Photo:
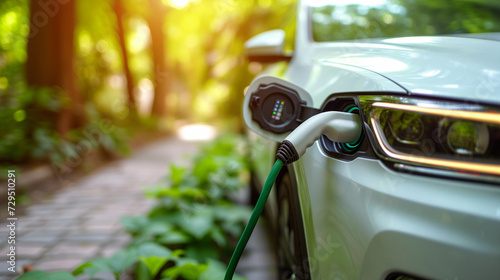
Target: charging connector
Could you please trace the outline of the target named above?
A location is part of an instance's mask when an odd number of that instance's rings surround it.
[[[361,136],[361,123],[359,115],[344,112],[332,111],[321,113],[310,118],[303,123],[288,135],[282,142],[278,150],[276,157],[282,160],[285,164],[289,164],[299,159],[311,145],[323,135],[327,136],[332,142],[348,143],[356,141]]]
[[[234,251],[225,274],[225,280],[231,280],[233,276],[238,262],[262,212],[267,199],[274,183],[284,163],[289,164],[299,159],[311,145],[323,135],[326,135],[331,141],[348,143],[355,141],[360,137],[362,128],[359,116],[354,114],[334,111],[329,111],[318,114],[308,119],[300,125],[285,138],[280,146],[276,155],[277,159],[265,183],[255,207],[240,239]]]

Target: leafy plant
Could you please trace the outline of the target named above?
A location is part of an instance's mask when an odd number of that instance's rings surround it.
[[[128,247],[109,258],[100,258],[91,260],[79,266],[72,274],[76,276],[83,274],[95,277],[104,272],[112,273],[117,280],[125,272],[133,270],[136,279],[142,280],[161,279],[183,279],[187,280],[206,279],[222,279],[225,272],[225,265],[217,260],[228,259],[233,244],[241,233],[250,215],[250,208],[232,203],[231,197],[248,184],[248,165],[246,161],[244,140],[240,137],[232,135],[223,137],[202,147],[201,152],[193,158],[192,168],[170,165],[170,174],[166,184],[154,186],[146,190],[146,196],[157,200],[157,204],[147,215],[122,218],[122,226],[134,237]]]
[[[17,278],[19,280],[77,280],[74,276],[67,272],[61,271],[50,273],[49,273],[42,271],[30,271]]]
[[[143,280],[165,279],[192,280],[217,280],[222,279],[226,269],[226,265],[217,260],[227,260],[237,237],[242,233],[244,226],[250,215],[250,208],[234,204],[231,200],[231,195],[237,192],[247,185],[248,177],[248,165],[246,161],[244,139],[238,136],[231,135],[223,137],[203,147],[200,153],[193,158],[193,168],[187,168],[174,165],[170,166],[170,175],[166,184],[154,186],[146,191],[146,196],[157,199],[157,204],[147,215],[122,218],[123,228],[134,237],[127,248],[107,258],[94,258],[82,264],[74,270],[72,275],[66,272],[57,272],[48,274],[42,271],[33,271],[20,276],[20,280],[39,279],[49,279],[72,280],[77,276],[86,275],[93,279],[98,279],[103,275],[112,275],[118,280],[123,275],[134,273],[134,279]],[[243,279],[236,275],[234,279]]]
[[[52,88],[28,88],[20,81],[20,85],[0,96],[0,134],[2,138],[0,145],[0,160],[3,165],[13,165],[30,161],[48,161],[56,166],[64,165],[69,159],[82,158],[91,153],[101,149],[108,152],[125,154],[129,152],[128,139],[125,130],[116,125],[111,124],[98,112],[91,106],[87,106],[86,111],[89,120],[84,126],[71,130],[67,135],[62,136],[57,132],[54,120],[66,101],[62,95]],[[22,91],[22,93],[15,92]]]

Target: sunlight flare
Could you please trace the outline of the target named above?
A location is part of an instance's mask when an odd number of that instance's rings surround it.
[[[182,9],[186,6],[191,2],[198,1],[196,0],[162,0],[162,3],[168,6],[171,6],[178,9]]]
[[[217,131],[215,127],[209,125],[203,124],[194,124],[184,125],[177,129],[177,134],[180,139],[188,141],[209,141],[214,139],[217,135]]]

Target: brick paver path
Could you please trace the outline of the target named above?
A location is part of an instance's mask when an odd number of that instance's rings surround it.
[[[170,137],[138,150],[129,158],[112,163],[73,183],[73,186],[60,190],[50,199],[38,205],[29,206],[26,215],[17,219],[17,253],[16,268],[21,268],[29,264],[35,269],[47,271],[62,270],[71,271],[82,262],[91,258],[109,256],[126,246],[130,239],[129,235],[124,233],[120,225],[120,217],[126,215],[137,215],[146,213],[155,201],[145,199],[143,193],[144,187],[152,185],[166,176],[168,171],[168,163],[182,163],[185,155],[197,151],[197,144]],[[250,242],[238,268],[239,273],[251,279],[267,280],[275,278],[275,257],[270,251],[266,232],[261,226]],[[3,222],[0,226],[0,280],[14,279],[18,277],[7,270],[7,240],[8,228]]]

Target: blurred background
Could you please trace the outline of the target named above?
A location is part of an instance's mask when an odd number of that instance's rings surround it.
[[[245,88],[266,65],[247,61],[243,43],[254,35],[276,28],[286,29],[288,36],[287,49],[292,50],[295,25],[295,0],[251,0],[1,0],[0,8],[0,180],[7,180],[8,170],[16,170],[15,212],[1,211],[0,218],[19,217],[15,274],[7,269],[7,226],[0,229],[0,279],[14,279],[22,274],[33,280],[48,272],[63,271],[68,279],[74,279],[72,275],[104,273],[104,280],[123,274],[136,279],[157,279],[163,272],[171,279],[198,279],[202,273],[218,280],[226,265],[211,260],[227,261],[249,215],[249,207],[234,204],[240,189],[248,186],[248,166],[239,136],[244,130],[241,111]],[[210,143],[200,150],[188,140],[214,139],[216,134],[233,135]],[[180,164],[185,153],[191,154],[189,169]],[[5,191],[0,197],[3,205],[8,201]],[[152,187],[144,198],[144,186]],[[287,64],[276,64],[277,69],[283,69]]]
[[[0,171],[17,166],[36,166],[41,163],[49,163],[56,173],[65,173],[74,167],[93,168],[85,158],[91,155],[107,159],[129,154],[134,147],[163,135],[180,132],[183,137],[192,139],[210,137],[217,131],[243,132],[242,109],[243,92],[255,75],[268,66],[246,60],[244,42],[259,33],[274,29],[284,29],[286,33],[285,51],[292,51],[294,42],[296,0],[83,0],[1,0],[0,6]],[[321,1],[313,1],[312,34],[316,41],[326,41],[419,35],[492,32],[498,25],[494,19],[499,7],[490,0],[446,2],[429,0],[403,2],[375,2],[372,7],[357,5],[363,1],[350,0],[336,8]],[[286,66],[285,62],[273,64],[273,73],[282,73]],[[185,124],[205,124],[186,128]]]
[[[108,273],[105,279],[161,279],[221,279],[227,262],[248,218],[251,208],[240,204],[249,200],[239,195],[248,187],[252,170],[248,155],[259,149],[256,141],[251,142],[243,135],[242,105],[245,89],[256,75],[264,70],[278,75],[286,69],[286,61],[269,65],[247,61],[243,43],[260,32],[282,28],[286,34],[285,52],[293,50],[297,0],[0,0],[0,181],[6,182],[8,170],[16,170],[16,214],[19,218],[16,275],[6,269],[8,228],[2,224],[0,228],[0,280],[11,279],[25,272],[36,270],[72,272],[76,276]],[[399,5],[405,1],[370,1],[373,7],[357,5],[365,1],[350,0],[335,8],[324,1],[310,0],[312,7],[312,36],[317,41],[327,41],[401,36],[491,32],[498,29],[496,0],[464,1],[406,1],[405,9]],[[266,231],[258,228],[256,238],[247,248],[247,262],[236,272],[249,279],[274,279],[277,273],[273,245],[264,244]],[[206,140],[225,133],[233,133],[198,148],[188,140]],[[261,158],[254,157],[253,161],[271,165],[273,153],[261,153]],[[190,164],[180,165],[184,152],[191,154]],[[0,196],[3,206],[7,199],[6,190]],[[8,211],[0,211],[0,216],[4,221]],[[276,148],[264,143],[262,150]],[[145,197],[142,187],[150,185]],[[30,207],[23,212],[19,205]],[[57,185],[68,187],[56,191]],[[67,274],[65,279],[76,279]]]
[[[97,151],[112,156],[127,154],[134,142],[163,133],[171,133],[184,123],[207,122],[221,130],[241,132],[243,128],[241,116],[243,93],[255,74],[262,70],[262,65],[245,59],[243,43],[258,33],[277,28],[285,28],[288,34],[293,35],[295,0],[255,0],[249,1],[221,0],[4,0],[0,2],[0,160],[3,169],[13,166],[49,162],[57,169],[68,156]],[[87,145],[78,145],[83,139],[88,141]],[[293,42],[293,36],[288,36],[289,43]]]

